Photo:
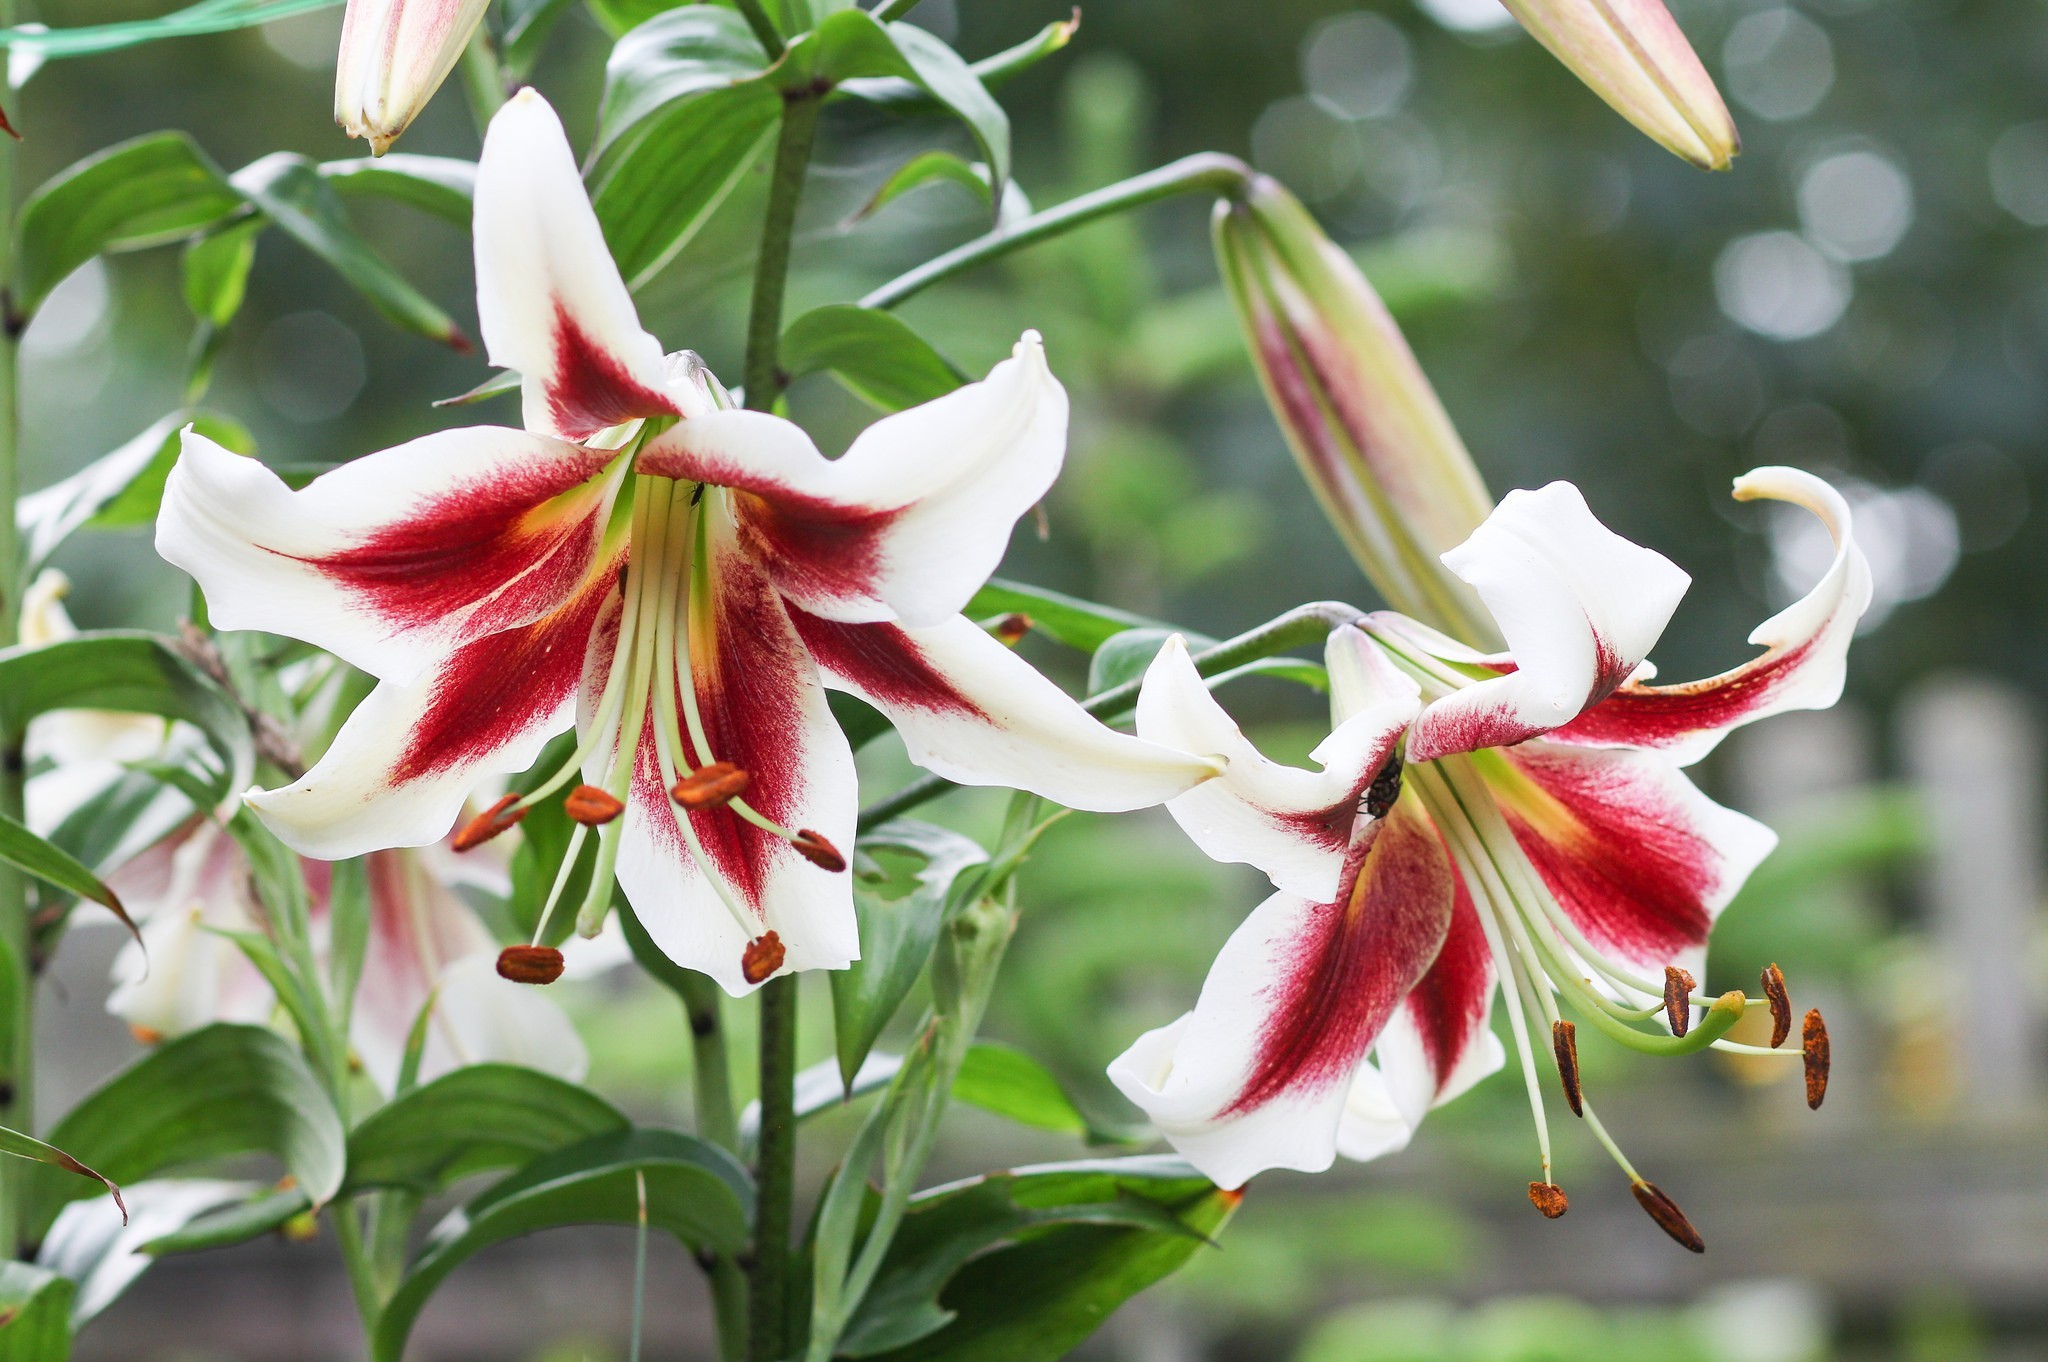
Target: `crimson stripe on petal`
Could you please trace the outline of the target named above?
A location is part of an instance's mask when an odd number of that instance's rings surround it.
[[[1292,943],[1265,997],[1265,1019],[1251,1072],[1241,1090],[1221,1117],[1246,1114],[1286,1093],[1319,1092],[1347,1082],[1393,1013],[1428,970],[1445,939],[1453,905],[1453,875],[1445,850],[1432,825],[1401,804],[1358,843],[1338,902],[1310,907],[1301,938]]]
[[[1770,704],[1779,691],[1792,680],[1814,646],[1811,640],[1719,677],[1699,682],[1669,686],[1629,686],[1621,688],[1553,734],[1557,739],[1594,744],[1657,748],[1674,746],[1697,733],[1729,728]]]
[[[938,671],[901,627],[891,623],[844,623],[827,620],[790,605],[786,611],[798,634],[820,665],[880,704],[993,722],[984,710]]]
[[[549,413],[558,432],[571,439],[585,440],[607,428],[636,418],[679,414],[671,397],[640,382],[621,361],[589,336],[559,299],[555,303],[553,338],[554,364],[546,389]]]
[[[1486,1020],[1493,984],[1491,954],[1473,900],[1461,874],[1453,867],[1454,900],[1445,940],[1427,974],[1409,997],[1408,1009],[1434,1076],[1437,1092],[1441,1092]]]

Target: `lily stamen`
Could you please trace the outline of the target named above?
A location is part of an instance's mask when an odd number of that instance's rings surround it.
[[[623,803],[606,791],[588,784],[581,784],[564,800],[564,811],[571,820],[583,826],[603,826],[618,817],[625,807]]]
[[[560,977],[564,968],[563,954],[555,948],[535,945],[505,947],[498,956],[496,970],[499,976],[513,982],[535,985],[551,984]]]
[[[1793,1014],[1784,976],[1778,965],[1774,961],[1761,972],[1761,988],[1769,1002],[1773,1023],[1770,1047],[1774,1050],[1779,1049],[1790,1035]]]
[[[1825,1024],[1819,1009],[1811,1009],[1805,1016],[1802,1034],[1802,1057],[1804,1062],[1807,1105],[1813,1110],[1819,1110],[1825,1097],[1831,1062],[1831,1045]]]
[[[519,803],[519,795],[511,794],[503,797],[486,810],[472,818],[452,840],[452,849],[458,852],[467,851],[492,839],[513,827],[525,817],[527,809],[513,807]]]
[[[730,762],[719,761],[708,764],[677,780],[671,787],[671,797],[685,809],[693,811],[716,808],[730,803],[751,784],[751,774]]]

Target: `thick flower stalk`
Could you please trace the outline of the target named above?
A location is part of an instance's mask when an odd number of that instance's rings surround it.
[[[424,108],[457,63],[488,9],[488,0],[347,0],[336,72],[335,120],[351,136],[368,140],[373,155],[383,155]]]
[[[1349,550],[1391,608],[1463,637],[1487,637],[1492,625],[1472,590],[1444,567],[1440,556],[1466,539],[1492,511],[1492,498],[1429,381],[1378,295],[1348,255],[1324,234],[1308,211],[1278,181],[1253,175],[1241,196],[1219,202],[1212,227],[1219,264],[1266,395],[1306,480]]]
[[[1261,757],[1217,704],[1176,640],[1148,670],[1137,709],[1139,734],[1224,761],[1225,773],[1168,803],[1183,828],[1213,858],[1258,866],[1276,888],[1223,947],[1193,1012],[1140,1038],[1110,1069],[1114,1080],[1193,1164],[1227,1187],[1273,1166],[1314,1170],[1402,1147],[1425,1114],[1504,1062],[1487,1017],[1500,990],[1537,1125],[1542,1172],[1530,1195],[1546,1215],[1562,1214],[1566,1200],[1554,1181],[1536,1055],[1548,1042],[1568,1101],[1625,1170],[1646,1208],[1683,1243],[1697,1239],[1669,1199],[1634,1171],[1606,1133],[1578,1082],[1576,1028],[1558,1002],[1605,1035],[1652,1054],[1716,1047],[1746,1005],[1769,1005],[1781,1044],[1793,1025],[1782,979],[1768,972],[1761,999],[1698,993],[1712,921],[1776,841],[1767,828],[1704,797],[1682,773],[1734,727],[1784,710],[1827,707],[1840,695],[1849,640],[1870,598],[1870,570],[1852,540],[1847,503],[1828,485],[1798,470],[1765,467],[1737,480],[1735,496],[1792,501],[1822,517],[1837,544],[1831,569],[1806,597],[1753,631],[1762,654],[1728,673],[1681,686],[1649,685],[1647,658],[1689,582],[1675,564],[1604,529],[1568,483],[1513,493],[1445,563],[1485,601],[1508,649],[1484,654],[1399,614],[1371,614],[1335,631],[1327,644],[1335,728],[1308,772]],[[1825,1032],[1814,1012],[1805,1048],[1811,1102],[1825,1089]]]
[[[858,696],[891,718],[915,761],[960,783],[1013,785],[1079,809],[1116,810],[1156,804],[1215,772],[1209,761],[1108,729],[959,611],[998,563],[1013,524],[1045,494],[1063,460],[1067,402],[1031,333],[983,381],[874,424],[833,460],[783,418],[736,409],[694,355],[667,355],[642,327],[598,227],[559,122],[539,95],[523,90],[492,121],[478,170],[475,223],[480,322],[491,359],[522,375],[525,427],[451,430],[352,462],[294,493],[263,467],[190,432],[167,487],[157,547],[202,584],[217,626],[268,630],[317,643],[381,680],[315,767],[293,785],[248,796],[262,819],[298,851],[329,859],[440,840],[480,782],[532,766],[551,737],[574,727],[575,754],[525,795],[507,796],[456,839],[470,846],[510,826],[542,799],[560,799],[579,826],[549,909],[587,842],[596,841],[592,886],[577,915],[585,935],[599,930],[615,873],[653,939],[674,959],[740,993],[780,971],[844,967],[859,950],[846,865],[858,810],[851,751],[825,704],[827,685]],[[536,980],[545,973],[539,936],[509,967]]]

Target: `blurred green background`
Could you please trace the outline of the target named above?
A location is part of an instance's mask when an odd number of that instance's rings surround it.
[[[1411,1149],[1364,1168],[1260,1178],[1218,1249],[1112,1321],[1088,1355],[1139,1362],[1290,1358],[1318,1362],[2040,1357],[2048,1348],[2048,1123],[2039,1085],[2039,753],[2030,718],[2048,673],[2048,522],[2030,512],[2048,465],[2048,29],[2036,0],[1691,0],[1674,11],[1736,112],[1747,148],[1729,175],[1692,171],[1615,118],[1487,0],[1387,3],[1097,0],[1069,51],[1008,86],[1022,185],[1040,207],[1191,150],[1233,151],[1288,182],[1387,294],[1495,491],[1572,478],[1607,524],[1679,561],[1696,583],[1656,658],[1668,679],[1716,671],[1748,655],[1742,637],[1819,573],[1807,526],[1728,501],[1728,479],[1758,463],[1794,463],[1849,482],[1880,590],[1840,712],[1775,721],[1729,745],[1698,773],[1715,794],[1774,822],[1786,844],[1724,920],[1711,987],[1742,987],[1771,959],[1833,1023],[1838,1079],[1825,1111],[1805,1113],[1791,1072],[1709,1057],[1663,1064],[1584,1045],[1585,1074],[1637,1164],[1685,1206],[1712,1247],[1697,1260],[1662,1239],[1583,1130],[1557,1128],[1571,1215],[1543,1223],[1521,1196],[1536,1160],[1520,1086],[1506,1073],[1431,1119]],[[1036,326],[1077,402],[1071,452],[1041,539],[1020,531],[1006,572],[1220,635],[1319,597],[1373,602],[1298,479],[1245,362],[1209,258],[1205,205],[1189,200],[1096,228],[929,292],[903,313],[971,371]],[[1215,948],[1262,893],[1254,876],[1204,862],[1163,816],[1070,819],[1024,877],[1025,918],[986,1031],[1041,1056],[1105,1122],[1130,1118],[1101,1069],[1135,1035],[1188,1007]],[[209,403],[246,422],[273,462],[336,462],[466,418],[427,405],[476,384],[487,367],[391,329],[294,244],[268,235]],[[252,31],[49,65],[11,109],[28,184],[121,137],[183,127],[229,170],[280,147],[327,159],[354,153],[328,119],[338,9]],[[91,265],[62,287],[25,339],[28,485],[41,486],[113,447],[177,404],[189,327],[170,250]],[[170,1263],[85,1337],[85,1357],[345,1356],[346,1295],[319,1247]],[[888,171],[947,127],[834,108],[804,211],[791,309],[845,299],[981,228],[966,195],[936,186],[846,225]],[[599,1235],[483,1259],[422,1322],[426,1357],[621,1356],[626,1241]],[[736,378],[759,174],[641,299],[649,328]],[[656,1114],[682,1101],[685,1038],[665,996],[618,990],[578,998],[603,1087]],[[62,555],[80,624],[169,623],[186,608],[187,584],[132,533],[78,539]],[[467,324],[474,318],[467,240],[403,208],[366,206],[361,219],[401,268]],[[606,37],[576,10],[534,78],[582,139],[594,123]],[[928,0],[913,17],[978,57],[1064,16],[1062,4]],[[961,1113],[934,1176],[1077,1153],[1077,1143]],[[1302,756],[1316,739],[1314,697],[1261,682],[1228,697],[1270,750]],[[52,1081],[85,1084],[109,1033],[81,945]],[[686,1263],[656,1259],[668,1291],[652,1322],[674,1356],[703,1346],[701,1293]],[[477,137],[451,85],[399,148],[471,157]],[[792,400],[829,444],[873,414],[821,377]],[[53,25],[138,17],[161,7],[130,1],[45,7]],[[806,995],[807,1059],[828,1053],[828,1002]],[[876,794],[909,770],[885,745],[865,758]],[[961,796],[941,816],[986,828],[997,806]],[[825,1121],[806,1149],[821,1174],[843,1129]],[[1078,684],[1080,661],[1045,649],[1033,657]]]

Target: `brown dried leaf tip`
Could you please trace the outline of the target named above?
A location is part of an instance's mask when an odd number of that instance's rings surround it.
[[[1831,1060],[1830,1038],[1822,1015],[1818,1009],[1811,1009],[1806,1013],[1802,1032],[1806,1095],[1807,1104],[1811,1110],[1819,1110],[1827,1090]]]
[[[750,773],[730,762],[721,761],[704,766],[693,773],[679,779],[671,791],[672,799],[688,810],[704,810],[723,806],[746,791],[751,783]]]
[[[1563,1216],[1569,1208],[1568,1198],[1562,1188],[1553,1183],[1531,1181],[1528,1192],[1530,1201],[1545,1218],[1554,1220]]]
[[[1704,1241],[1678,1206],[1654,1184],[1639,1180],[1632,1183],[1632,1190],[1639,1203],[1650,1216],[1673,1240],[1694,1253],[1705,1253]]]
[[[1026,636],[1034,625],[1030,616],[1022,613],[1012,613],[1003,617],[994,627],[993,632],[998,639],[1007,645],[1014,646]]]
[[[1764,969],[1761,976],[1761,988],[1769,1004],[1773,1023],[1770,1045],[1773,1049],[1780,1048],[1789,1036],[1792,1026],[1792,1010],[1783,973],[1774,962]]]
[[[452,841],[453,849],[458,852],[467,851],[492,839],[519,823],[526,816],[527,810],[513,808],[520,798],[519,794],[507,794],[464,826]]]
[[[746,944],[742,958],[742,970],[745,981],[750,984],[760,984],[781,968],[786,956],[786,950],[777,933],[771,930]]]
[[[1683,1038],[1690,1030],[1691,1018],[1690,996],[1697,986],[1696,978],[1687,971],[1674,966],[1666,966],[1665,973],[1664,1006],[1672,1035]]]
[[[1555,1056],[1566,1099],[1574,1115],[1583,1117],[1583,1106],[1575,1034],[1575,1024],[1564,1019],[1553,1023],[1553,1042]]]
[[[564,809],[570,820],[585,826],[601,826],[617,818],[624,808],[624,804],[609,792],[588,784],[579,784],[564,800]]]
[[[848,862],[832,843],[814,830],[800,829],[792,844],[795,850],[812,863],[829,872],[836,873],[846,871]]]
[[[564,969],[564,960],[561,951],[551,947],[528,945],[516,945],[504,948],[498,957],[496,969],[500,976],[513,982],[537,985],[550,984],[560,977]]]

